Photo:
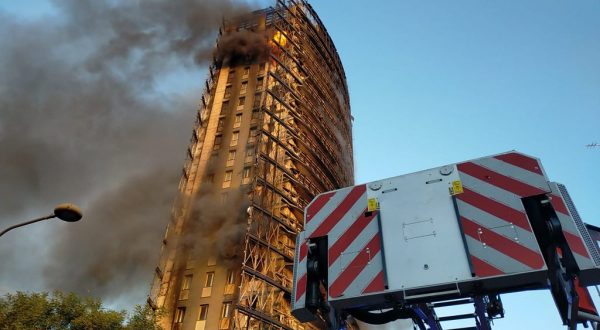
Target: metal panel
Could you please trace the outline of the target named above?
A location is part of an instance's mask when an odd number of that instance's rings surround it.
[[[521,199],[525,197],[541,195],[551,191],[542,167],[538,159],[514,152],[483,158],[456,164],[464,187],[464,193],[456,196],[461,224],[467,239],[467,244],[475,274],[480,278],[543,271],[547,268]]]
[[[388,275],[389,291],[401,290],[468,280],[472,277],[466,252],[451,193],[453,183],[459,180],[456,167],[437,168],[384,180],[371,184],[368,192],[369,198],[376,198],[379,202],[386,271]]]

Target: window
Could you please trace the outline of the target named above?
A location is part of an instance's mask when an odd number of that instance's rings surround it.
[[[253,109],[254,108],[256,109],[260,108],[261,104],[261,95],[259,94],[255,94],[254,99]]]
[[[248,167],[244,167],[242,174],[242,184],[246,184],[250,183],[251,175],[251,167],[247,166]]]
[[[214,272],[207,272],[206,275],[204,286],[202,289],[201,293],[201,297],[210,297],[212,293],[212,288],[214,280]],[[211,259],[209,257],[209,265],[210,263]]]
[[[263,85],[263,81],[264,81],[263,77],[259,77],[257,80],[256,91],[262,91]]]
[[[259,66],[259,72],[261,73],[265,70],[266,66],[266,64],[265,63],[261,63]]]
[[[234,79],[235,75],[235,71],[229,71],[227,81],[228,84],[232,83]]]
[[[205,287],[211,287],[213,286],[214,278],[214,272],[207,272],[206,275],[205,283]]]
[[[227,162],[226,166],[233,166],[235,159],[236,155],[236,151],[234,150],[230,150],[228,154]]]
[[[224,98],[229,98],[231,96],[231,92],[232,88],[233,87],[229,86],[227,87],[226,88],[224,94]]]
[[[248,143],[252,143],[255,142],[256,138],[257,132],[256,128],[252,128],[250,131],[249,136]]]
[[[231,140],[231,144],[230,145],[232,146],[236,146],[238,142],[239,138],[239,132],[233,132]]]
[[[193,275],[185,275],[183,281],[179,297],[180,300],[185,300],[189,298],[189,291],[191,284]]]
[[[245,157],[245,162],[248,163],[253,161],[254,152],[254,148],[253,146],[246,148]]]
[[[235,292],[235,287],[236,275],[232,269],[229,269],[227,273],[226,284],[224,290],[224,295],[233,295]]]
[[[221,318],[228,318],[231,316],[232,308],[232,303],[230,302],[225,302],[227,303],[223,303],[221,313]]]
[[[224,118],[220,118],[218,122],[217,131],[218,132],[222,132],[224,128],[225,119]]]
[[[250,69],[250,67],[245,67],[243,72],[243,76],[244,80],[246,78],[248,78]]]
[[[238,101],[238,108],[241,107],[243,107],[245,103],[245,97],[240,97]]]
[[[242,184],[246,184],[250,183],[251,177],[250,179],[251,172],[251,168],[249,167],[244,167],[243,171],[242,180]]]
[[[217,150],[221,147],[220,146],[222,140],[222,136],[221,135],[217,135],[215,138],[213,149],[213,150]]]
[[[183,323],[183,322],[185,315],[186,308],[184,307],[178,307],[176,311],[175,318],[175,323]]]
[[[248,82],[242,82],[240,90],[240,94],[242,94],[246,93],[247,90]]]
[[[235,117],[234,123],[233,127],[235,128],[239,128],[241,126],[242,118],[242,114],[237,114]]]
[[[191,275],[186,275],[183,280],[182,286],[182,290],[189,290],[190,288],[193,276],[193,275],[189,274]]]
[[[259,118],[259,109],[255,108],[255,110],[254,108],[251,115],[251,119],[254,120]]]
[[[232,175],[232,171],[226,171],[225,174],[223,183],[222,187],[225,188],[227,188],[231,186]]]
[[[206,305],[201,305],[200,308],[199,314],[198,321],[204,321],[207,319],[208,309],[209,305],[208,305],[204,304]]]
[[[222,104],[220,115],[227,115],[225,114],[229,113],[229,101],[224,101]]]
[[[235,274],[233,270],[231,269],[229,269],[227,275],[227,284],[234,284],[235,282]]]

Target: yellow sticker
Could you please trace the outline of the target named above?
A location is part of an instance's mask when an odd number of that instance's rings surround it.
[[[375,211],[379,209],[379,204],[377,198],[369,198],[368,201],[368,211],[370,212]]]
[[[463,189],[462,182],[459,180],[452,182],[452,186],[450,189],[451,195],[454,195],[461,194],[465,191]]]

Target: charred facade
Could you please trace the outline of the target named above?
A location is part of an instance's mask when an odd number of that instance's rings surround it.
[[[217,44],[214,60],[211,64],[180,184],[180,195],[173,208],[172,219],[166,232],[149,301],[152,306],[165,308],[167,313],[163,320],[164,329],[311,329],[313,325],[301,325],[290,314],[290,300],[293,278],[292,273],[296,234],[303,229],[303,209],[319,193],[353,185],[352,130],[348,91],[344,71],[336,50],[324,26],[309,4],[301,0],[278,0],[275,7],[224,22]]]

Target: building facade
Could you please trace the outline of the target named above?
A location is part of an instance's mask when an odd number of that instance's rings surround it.
[[[174,203],[172,220],[165,234],[159,262],[148,303],[166,311],[162,324],[165,329],[312,329],[319,326],[299,324],[290,314],[290,300],[293,278],[292,270],[296,235],[303,227],[303,209],[318,193],[353,185],[352,120],[345,74],[336,50],[324,26],[311,6],[303,0],[278,0],[275,6],[224,23],[217,42],[216,58],[211,65],[182,175],[179,199]]]

